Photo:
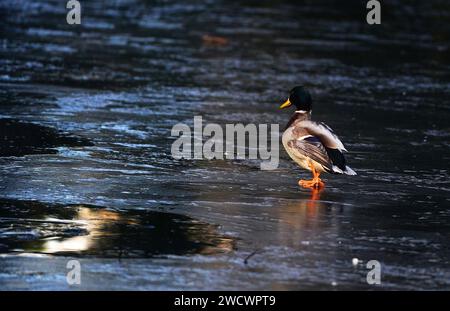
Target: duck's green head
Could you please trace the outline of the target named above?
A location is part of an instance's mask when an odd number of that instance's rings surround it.
[[[295,106],[297,111],[307,112],[311,111],[312,107],[312,99],[310,93],[302,86],[295,86],[290,92],[289,99],[278,108],[282,109],[293,105]]]

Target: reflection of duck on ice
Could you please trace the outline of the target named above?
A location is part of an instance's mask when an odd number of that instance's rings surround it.
[[[312,189],[308,197],[300,199],[289,200],[278,206],[276,210],[279,221],[274,231],[278,244],[296,248],[298,247],[302,248],[309,244],[322,239],[324,234],[338,233],[340,226],[339,219],[341,214],[345,212],[345,206],[348,203],[342,203],[325,200],[323,200],[324,192],[324,188],[319,189]]]

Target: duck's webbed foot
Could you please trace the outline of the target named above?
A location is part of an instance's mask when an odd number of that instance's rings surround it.
[[[299,180],[298,185],[304,188],[309,188],[320,189],[324,187],[325,186],[324,182],[322,182],[320,178],[314,178],[311,180]]]
[[[299,180],[298,185],[304,188],[322,189],[325,185],[324,182],[323,183],[319,177],[321,172],[317,172],[314,167],[314,166],[310,161],[310,167],[313,175],[313,179],[311,180]]]

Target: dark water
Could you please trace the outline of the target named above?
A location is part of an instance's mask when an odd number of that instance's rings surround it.
[[[241,1],[235,4],[213,0],[208,2],[82,1],[82,26],[66,25],[64,1],[0,1],[0,131],[1,152],[0,163],[0,289],[424,289],[450,289],[450,184],[449,180],[450,140],[450,6],[445,0],[382,3],[382,25],[370,26],[365,23],[365,1]],[[283,127],[290,115],[277,109],[291,87],[298,84],[309,86],[314,98],[314,118],[328,123],[339,135],[350,152],[347,159],[359,176],[323,176],[327,186],[320,194],[298,188],[297,179],[308,177],[282,152],[278,170],[261,172],[258,160],[174,160],[170,153],[172,125],[181,122],[192,124],[194,114],[203,116],[204,123],[278,123]],[[82,286],[70,288],[66,282],[66,262],[73,257],[82,261]],[[373,259],[382,263],[382,285],[375,287],[366,284],[366,262]],[[359,258],[359,265],[352,266],[352,258]]]

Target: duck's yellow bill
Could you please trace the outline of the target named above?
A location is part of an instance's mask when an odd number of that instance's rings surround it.
[[[289,99],[278,108],[281,109],[291,106],[292,104]]]

